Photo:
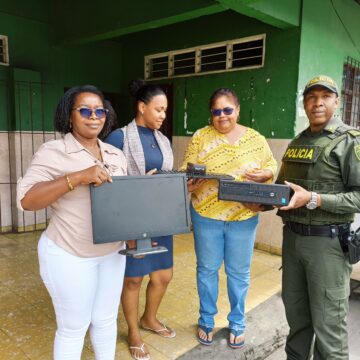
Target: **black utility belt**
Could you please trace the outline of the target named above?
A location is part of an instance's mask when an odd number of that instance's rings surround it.
[[[327,225],[310,225],[293,222],[289,221],[285,221],[285,225],[294,232],[300,235],[307,236],[318,236],[329,237],[333,238],[348,232],[350,231],[350,223],[339,224]]]

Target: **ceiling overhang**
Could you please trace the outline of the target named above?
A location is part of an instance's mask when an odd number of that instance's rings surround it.
[[[62,45],[72,45],[112,39],[134,33],[158,28],[198,18],[202,16],[211,15],[229,10],[255,19],[275,27],[282,29],[299,26],[300,0],[279,0],[275,1],[263,0],[184,0],[175,3],[167,0],[158,0],[154,2],[135,0],[126,3],[112,0],[103,0],[105,3],[100,10],[91,2],[86,1],[86,8],[83,1],[67,3],[71,0],[64,0],[57,5],[58,10],[57,25],[57,42]],[[65,12],[68,7],[72,9],[71,13]]]

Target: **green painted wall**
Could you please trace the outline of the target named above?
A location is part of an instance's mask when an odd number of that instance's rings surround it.
[[[299,68],[298,95],[295,133],[297,133],[304,129],[308,123],[307,119],[303,110],[302,101],[302,91],[307,81],[318,74],[325,74],[333,78],[338,84],[340,88],[342,83],[343,65],[347,56],[350,56],[360,61],[360,5],[353,0],[318,0],[314,1],[310,0],[303,0],[303,11]]]
[[[218,74],[164,80],[160,83],[172,83],[174,90],[174,109],[173,114],[174,126],[173,133],[178,136],[189,135],[197,129],[207,124],[209,116],[208,109],[208,100],[213,90],[219,87],[230,87],[235,89],[241,102],[241,122],[258,130],[268,138],[289,138],[293,136],[298,65],[298,52],[300,32],[298,28],[287,30],[280,30],[250,18],[229,11],[224,13],[205,17],[183,23],[132,35],[123,40],[123,57],[124,71],[123,75],[124,111],[120,119],[122,125],[130,120],[130,114],[129,99],[126,95],[126,85],[131,79],[144,76],[144,55],[186,48],[194,46],[266,33],[266,44],[265,67],[259,69],[238,71]],[[184,108],[185,98],[187,103],[187,126],[184,126]]]
[[[31,83],[36,87],[37,97],[36,104],[40,104],[42,120],[27,121],[24,129],[51,130],[54,108],[65,87],[88,83],[94,84],[104,91],[114,93],[121,93],[120,106],[120,123],[125,124],[131,119],[131,102],[126,90],[128,81],[144,74],[144,55],[180,49],[258,34],[266,33],[266,55],[264,68],[210,75],[162,80],[161,83],[172,83],[174,92],[173,111],[174,135],[188,135],[208,122],[208,98],[214,89],[221,86],[233,87],[238,93],[241,103],[241,120],[245,125],[252,126],[270,138],[290,138],[308,123],[303,111],[301,92],[307,80],[320,73],[331,75],[341,86],[344,59],[348,56],[360,60],[360,6],[353,0],[303,0],[301,27],[282,30],[229,10],[224,12],[154,29],[144,26],[147,30],[124,36],[114,41],[95,42],[90,44],[65,47],[56,46],[53,24],[57,21],[60,31],[64,25],[67,30],[62,36],[86,36],[111,28],[116,30],[136,24],[147,25],[146,21],[179,14],[199,8],[205,9],[227,1],[200,0],[195,4],[189,0],[170,8],[162,7],[159,14],[156,7],[148,4],[145,12],[138,13],[134,10],[135,2],[123,4],[110,0],[104,11],[111,21],[109,27],[106,19],[100,24],[89,25],[85,20],[77,33],[72,33],[82,19],[84,0],[75,3],[73,8],[59,0],[52,2],[45,0],[3,0],[0,5],[0,34],[9,35],[10,67],[0,66],[0,130],[18,129],[20,125],[15,107],[20,102],[31,116],[29,101],[32,96],[32,87],[22,87],[21,96],[16,95],[15,75],[17,71],[17,82],[27,79],[21,69],[37,73],[40,85],[32,79]],[[243,1],[261,14],[295,24],[298,14],[299,1],[278,0],[276,4],[265,0]],[[88,13],[96,13],[95,8],[89,8]],[[282,12],[276,10],[280,5]],[[188,119],[185,125],[185,113]]]
[[[2,66],[0,64],[0,131],[9,129],[9,125],[13,116],[11,110],[12,108],[9,96],[9,85],[10,73],[8,67]]]
[[[18,100],[13,81],[28,81],[27,77],[14,79],[14,69],[21,69],[34,71],[39,73],[39,80],[41,84],[36,85],[37,81],[31,81],[36,88],[40,101],[36,100],[36,107],[41,101],[41,112],[43,119],[38,121],[39,112],[36,112],[36,119],[28,120],[21,126],[22,130],[44,130],[51,131],[53,127],[53,117],[55,107],[65,88],[77,85],[92,84],[107,92],[119,93],[120,89],[122,65],[121,50],[121,44],[111,41],[84,45],[79,45],[72,47],[58,47],[54,45],[53,36],[53,28],[49,25],[42,21],[30,19],[31,13],[27,16],[15,16],[8,13],[0,12],[0,34],[8,36],[9,46],[10,67],[0,65],[0,95],[4,95],[7,91],[7,96],[0,96],[0,108],[10,106]],[[0,111],[0,131],[20,129],[19,118],[15,119],[13,114],[20,114],[10,110],[4,115],[5,111]],[[32,114],[31,105],[32,89],[28,86],[27,100],[24,91],[24,87],[22,87],[21,103],[23,107],[22,112]]]

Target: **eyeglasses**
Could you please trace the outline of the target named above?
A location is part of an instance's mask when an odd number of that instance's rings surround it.
[[[75,108],[71,110],[74,110],[79,111],[81,117],[83,117],[89,119],[94,112],[97,118],[101,118],[105,117],[109,110],[108,109],[100,108],[92,109],[85,107],[81,107],[79,108]]]
[[[212,109],[210,110],[212,115],[215,116],[220,116],[223,112],[224,114],[225,115],[231,115],[233,113],[234,109],[235,108],[228,107],[226,107],[222,109]]]

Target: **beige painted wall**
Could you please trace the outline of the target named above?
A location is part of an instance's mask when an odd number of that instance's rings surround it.
[[[53,139],[57,135],[53,133],[33,132],[1,132],[0,135],[0,232],[6,232],[14,230],[19,231],[30,231],[44,228],[46,225],[46,218],[49,218],[49,211],[43,210],[35,212],[23,212],[17,209],[16,202],[16,184],[18,179],[24,174],[32,159],[33,155],[43,142]]]

